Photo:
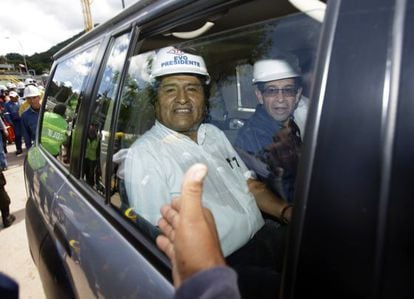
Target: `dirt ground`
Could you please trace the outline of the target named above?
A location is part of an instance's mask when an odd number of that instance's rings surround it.
[[[8,160],[8,169],[4,172],[7,182],[6,189],[11,199],[11,204],[10,209],[12,214],[16,215],[16,221],[9,227],[5,229],[0,220],[0,271],[16,280],[19,285],[19,299],[25,299],[29,298],[38,299],[45,298],[40,279],[36,267],[33,262],[29,251],[25,227],[25,209],[26,197],[23,173],[23,163],[25,155],[25,151],[16,158],[14,145],[8,145],[7,162]]]

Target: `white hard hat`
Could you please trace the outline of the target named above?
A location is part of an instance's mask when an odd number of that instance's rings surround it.
[[[290,64],[286,60],[280,59],[269,59],[265,60],[261,60],[256,62],[253,67],[253,83],[265,82],[283,79],[296,77],[300,77],[299,71],[297,70]]]
[[[157,54],[156,54],[152,63],[152,67],[150,79],[154,79],[165,75],[185,73],[202,75],[206,77],[206,83],[209,84],[210,78],[204,60],[201,56],[191,54],[183,52],[183,51],[173,47],[167,47],[159,50]]]
[[[9,91],[9,96],[12,97],[18,97],[19,96],[15,91],[11,91],[10,93]]]
[[[24,83],[27,87],[27,85],[35,84],[36,83],[34,79],[30,78],[26,78]]]
[[[23,82],[19,81],[16,86],[18,90],[19,89],[24,89],[25,88],[25,84]]]
[[[3,85],[0,85],[0,91],[7,90],[7,87]]]
[[[8,89],[12,89],[16,88],[16,85],[14,83],[10,82],[9,81],[6,85]]]
[[[24,90],[24,98],[31,97],[40,96],[40,92],[38,88],[37,87],[32,85],[28,85]]]

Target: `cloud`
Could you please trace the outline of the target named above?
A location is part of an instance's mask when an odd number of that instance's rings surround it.
[[[4,55],[8,53],[22,53],[29,55],[46,51],[55,45],[81,32],[84,28],[83,14],[81,0],[1,0],[0,23],[0,55]],[[93,0],[91,4],[91,11],[93,23],[102,23],[115,15],[122,10],[122,0]],[[124,0],[126,7],[138,0]],[[9,40],[4,38],[9,36]]]

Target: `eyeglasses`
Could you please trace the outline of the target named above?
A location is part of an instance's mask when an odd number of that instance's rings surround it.
[[[261,91],[264,97],[276,97],[281,92],[284,97],[293,97],[295,96],[297,92],[297,88],[293,87],[283,88],[267,87],[262,90]]]

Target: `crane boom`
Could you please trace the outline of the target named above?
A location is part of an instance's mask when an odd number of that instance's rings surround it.
[[[81,0],[83,13],[84,23],[85,32],[87,32],[93,29],[92,17],[91,15],[90,6],[91,0]]]

